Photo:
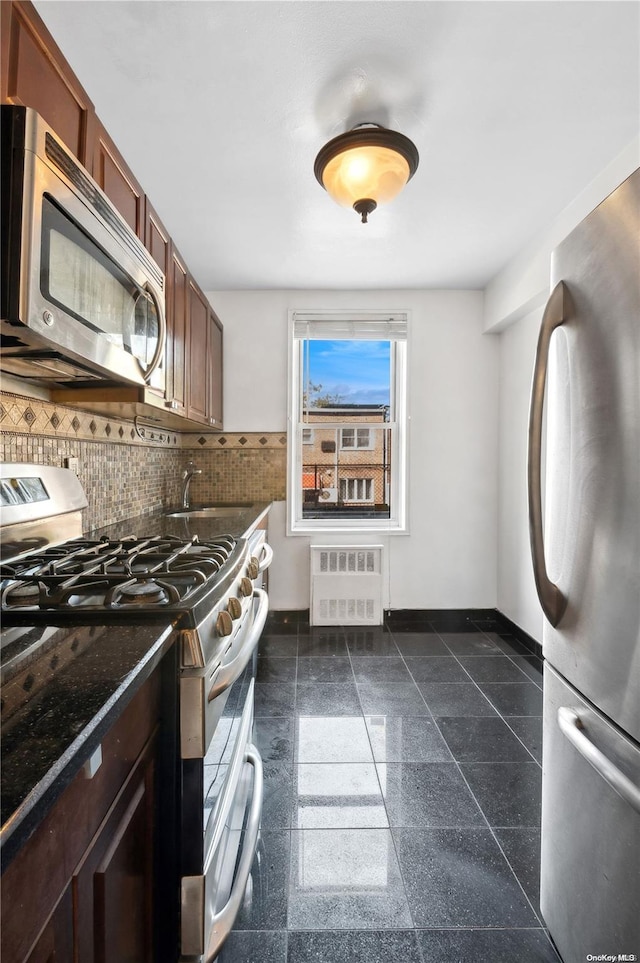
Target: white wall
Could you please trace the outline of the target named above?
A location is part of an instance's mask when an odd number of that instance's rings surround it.
[[[537,640],[541,642],[543,618],[535,589],[529,545],[527,494],[527,443],[529,404],[534,360],[542,309],[539,308],[508,327],[500,336],[499,448],[498,499],[498,577],[497,608]]]
[[[410,535],[374,535],[357,541],[383,542],[387,549],[386,608],[437,608],[496,607],[497,587],[498,338],[482,334],[482,296],[480,292],[413,291],[246,291],[208,292],[208,297],[224,324],[225,374],[225,426],[228,431],[286,431],[287,419],[287,346],[289,309],[386,309],[410,311],[409,388],[410,437],[409,490]],[[308,548],[310,537],[286,536],[284,505],[275,505],[269,531],[276,555],[269,584],[274,609],[303,609],[309,606]],[[343,542],[345,537],[314,537],[314,543]]]

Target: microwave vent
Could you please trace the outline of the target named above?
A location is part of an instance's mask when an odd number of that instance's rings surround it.
[[[99,189],[51,135],[47,133],[45,137],[45,153],[50,160],[68,179],[107,223],[125,244],[143,266],[145,270],[156,282],[163,292],[165,284],[164,275],[156,263],[129,228],[118,216],[102,195]]]

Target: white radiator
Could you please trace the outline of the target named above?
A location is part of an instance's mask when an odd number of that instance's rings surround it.
[[[382,591],[382,545],[366,545],[362,546],[311,546],[311,584],[310,625],[380,625],[383,620]]]

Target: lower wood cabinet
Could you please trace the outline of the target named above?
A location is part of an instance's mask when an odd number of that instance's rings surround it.
[[[177,878],[175,848],[175,751],[173,738],[167,733],[166,695],[171,689],[171,674],[175,664],[173,658],[168,665],[158,667],[129,704],[102,742],[103,763],[91,779],[80,772],[2,875],[1,956],[3,963],[152,963],[177,959]]]

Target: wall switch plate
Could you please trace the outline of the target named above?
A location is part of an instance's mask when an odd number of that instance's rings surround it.
[[[79,467],[79,459],[76,457],[66,457],[64,460],[64,467],[70,469],[78,475]]]

